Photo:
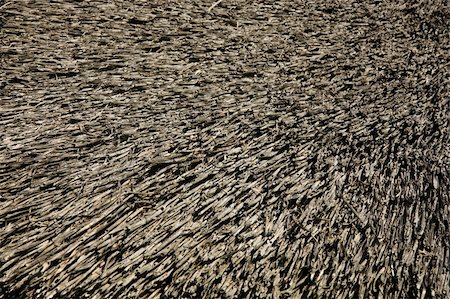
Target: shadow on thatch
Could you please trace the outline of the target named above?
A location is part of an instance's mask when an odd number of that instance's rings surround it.
[[[313,298],[448,298],[450,290],[449,165],[450,70],[449,49],[450,8],[445,1],[157,1],[36,1],[0,2],[0,283],[3,298]]]

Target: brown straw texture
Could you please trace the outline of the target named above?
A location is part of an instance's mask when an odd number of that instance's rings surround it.
[[[21,0],[0,2],[0,298],[425,298],[450,298],[450,5],[448,1],[334,0],[294,1],[234,0],[68,1]]]

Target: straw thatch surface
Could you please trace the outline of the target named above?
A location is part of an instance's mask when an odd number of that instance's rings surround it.
[[[4,297],[31,298],[366,298],[448,298],[450,294],[450,208],[449,187],[450,6],[446,1],[259,1],[225,0],[213,6],[213,1],[137,1],[107,0],[90,1],[2,1],[0,15],[0,291]]]

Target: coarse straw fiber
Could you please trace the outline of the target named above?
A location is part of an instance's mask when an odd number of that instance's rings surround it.
[[[448,1],[352,1],[176,0],[128,1],[21,0],[0,2],[0,298],[439,298],[450,298],[450,32],[450,5]]]

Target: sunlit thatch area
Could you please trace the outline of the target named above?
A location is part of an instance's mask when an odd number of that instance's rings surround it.
[[[163,0],[145,1],[22,0],[0,2],[0,298],[450,298],[450,3],[442,0],[397,1],[389,0],[338,1]]]

